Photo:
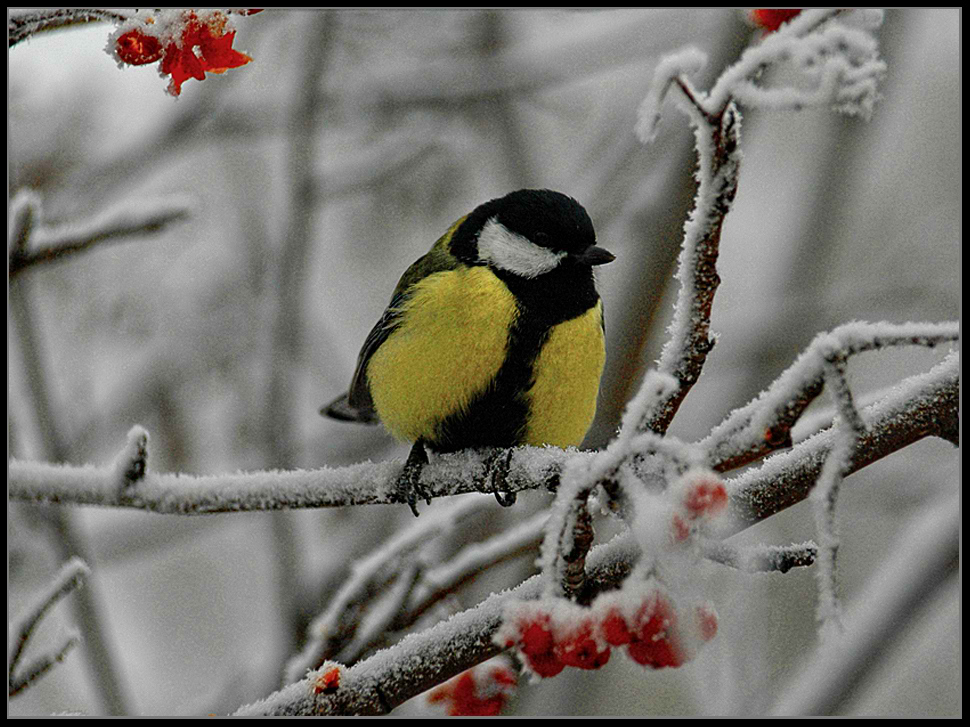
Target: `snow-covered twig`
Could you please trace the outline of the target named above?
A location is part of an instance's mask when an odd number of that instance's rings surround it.
[[[954,351],[928,372],[910,377],[899,384],[890,395],[860,411],[866,432],[859,438],[851,455],[850,472],[856,471],[927,436],[939,437],[958,445],[960,355]],[[760,466],[727,481],[729,496],[729,514],[717,534],[727,537],[769,517],[807,498],[818,480],[829,452],[835,446],[836,432],[830,427],[798,443],[790,450],[771,456]]]
[[[171,223],[188,219],[193,208],[187,201],[179,199],[143,200],[136,204],[129,202],[82,222],[53,226],[42,225],[39,200],[32,192],[22,192],[17,195],[11,205],[12,220],[30,221],[29,227],[21,224],[8,231],[9,277],[13,276],[34,265],[58,260],[87,250],[101,243],[161,232]]]
[[[583,588],[583,565],[593,537],[586,501],[597,483],[609,479],[634,453],[629,447],[632,436],[653,433],[663,436],[680,405],[699,376],[713,343],[710,333],[710,312],[720,279],[716,270],[721,228],[736,195],[740,153],[739,148],[740,116],[730,103],[713,115],[700,108],[684,75],[704,62],[694,53],[686,53],[662,65],[653,83],[664,88],[675,82],[688,100],[681,102],[694,127],[698,160],[698,188],[694,209],[686,226],[677,276],[681,284],[668,342],[664,347],[657,375],[648,375],[626,416],[617,442],[593,464],[573,467],[559,491],[543,549],[543,570],[559,584],[548,583],[547,588],[561,588],[573,595]],[[618,496],[617,488],[606,486],[612,497]]]
[[[660,372],[678,380],[678,388],[649,411],[645,411],[637,430],[665,433],[681,403],[699,377],[707,356],[715,343],[710,331],[710,312],[720,280],[716,267],[722,226],[736,195],[740,160],[740,114],[731,102],[712,114],[698,103],[696,94],[684,76],[680,74],[673,81],[688,100],[679,104],[687,113],[694,128],[698,162],[698,189],[693,210],[685,228],[677,275],[680,285],[673,321],[668,329],[669,337],[663,348],[658,366]],[[684,62],[697,63],[693,55],[685,57]]]
[[[386,632],[373,634],[368,642],[356,635],[354,644],[343,648],[336,656],[337,660],[352,664],[363,653],[384,645],[389,639],[390,632],[400,632],[416,623],[435,606],[451,595],[462,585],[487,572],[490,567],[515,557],[535,555],[542,540],[542,526],[548,518],[548,513],[542,512],[506,531],[498,534],[483,542],[467,545],[445,562],[433,567],[425,563],[411,564],[407,573],[408,579],[413,569],[414,580],[407,586],[400,586],[399,593],[407,597],[403,599],[397,594],[384,595],[382,606],[377,607],[392,615]],[[303,664],[294,659],[294,668],[287,671],[291,681],[299,679],[304,671],[297,668]],[[400,583],[401,576],[396,574],[392,577]]]
[[[814,565],[819,547],[813,542],[783,546],[766,546],[762,545],[739,548],[732,547],[722,542],[707,541],[701,547],[703,555],[708,559],[748,573],[763,572],[779,572],[784,573],[795,567],[805,567]]]
[[[542,529],[549,516],[549,512],[544,511],[483,542],[466,545],[445,563],[425,570],[407,604],[407,620],[412,622],[425,613],[432,606],[476,575],[497,564],[519,555],[536,552],[542,540]]]
[[[868,118],[878,97],[878,85],[887,67],[878,56],[878,43],[867,30],[881,21],[881,16],[874,16],[869,28],[859,29],[829,21],[842,11],[834,9],[804,11],[780,30],[765,37],[762,42],[749,48],[736,63],[723,72],[712,89],[706,101],[715,109],[732,98],[743,106],[765,108],[798,110],[814,106],[831,105],[838,111]],[[807,89],[794,85],[778,88],[767,88],[757,83],[766,68],[783,62],[792,63],[811,87]]]
[[[8,496],[18,501],[133,508],[157,513],[189,515],[251,511],[268,511],[375,504],[397,504],[395,485],[401,466],[400,462],[363,463],[347,467],[306,470],[268,471],[201,476],[159,473],[146,470],[141,478],[124,488],[119,488],[119,471],[116,464],[98,467],[29,462],[13,459],[8,462]],[[421,485],[435,498],[476,492],[493,496],[493,485],[486,467],[495,459],[490,450],[437,456],[422,472]],[[509,492],[556,488],[561,468],[566,460],[589,458],[591,454],[554,448],[523,447],[514,450],[503,486]],[[115,460],[128,459],[124,453]]]
[[[500,626],[505,606],[512,601],[534,599],[540,595],[542,584],[538,575],[509,590],[494,594],[481,603],[422,632],[410,634],[396,644],[343,671],[340,689],[331,694],[314,693],[312,675],[288,686],[259,702],[242,707],[235,716],[278,715],[366,715],[385,714],[412,697],[498,654],[502,649],[491,641]],[[630,573],[628,565],[636,546],[629,538],[620,537],[592,550],[589,559],[589,581],[599,590],[614,588]]]
[[[834,348],[849,357],[859,353],[906,345],[930,347],[958,340],[960,327],[956,322],[936,323],[907,323],[903,324],[854,322],[840,326],[830,332],[819,334],[793,364],[775,380],[769,388],[748,404],[734,411],[698,444],[708,452],[707,463],[713,470],[726,471],[748,464],[777,449],[791,446],[791,429],[805,410],[823,390],[826,350]]]
[[[37,9],[10,11],[8,17],[8,48],[41,32],[94,22],[122,22],[128,19],[129,15],[119,11],[96,8],[72,8],[68,9]]]
[[[837,571],[837,558],[839,543],[835,514],[839,491],[843,478],[851,469],[851,460],[858,442],[865,433],[865,425],[855,405],[846,376],[846,356],[837,350],[829,350],[824,361],[825,379],[838,408],[840,419],[835,428],[836,435],[834,444],[827,457],[811,497],[814,505],[816,527],[821,542],[819,568],[816,573],[819,585],[819,599],[817,613],[824,638],[836,638],[834,631],[841,631],[841,608],[838,594]]]
[[[495,504],[491,500],[483,498],[466,498],[444,508],[431,510],[353,566],[350,574],[336,594],[330,599],[326,611],[312,621],[308,629],[308,641],[301,654],[293,658],[286,668],[287,681],[294,681],[302,677],[308,669],[316,669],[324,660],[338,658],[345,663],[353,662],[373,637],[357,637],[356,631],[360,625],[360,615],[368,608],[367,604],[389,585],[400,580],[401,572],[416,559],[415,554],[442,534],[449,531],[463,520]],[[409,586],[387,610],[397,614],[412,592]],[[423,571],[419,570],[414,573],[415,580]],[[353,641],[353,648],[346,647]]]
[[[12,650],[8,657],[8,696],[13,696],[24,690],[33,682],[65,658],[66,654],[81,641],[77,634],[69,634],[59,650],[53,653],[46,653],[36,659],[25,669],[18,669],[25,649],[38,624],[50,609],[62,598],[83,585],[85,579],[90,573],[88,566],[78,558],[73,558],[64,565],[44,595],[21,617],[14,622],[10,628]]]
[[[147,463],[148,453],[147,449],[149,434],[141,427],[136,425],[128,433],[126,445],[115,459],[114,465],[118,478],[119,488],[122,492],[129,487],[135,487],[144,476],[147,470]]]
[[[654,411],[660,401],[667,400],[679,384],[672,376],[649,371],[637,395],[627,408],[618,434],[606,449],[584,460],[574,459],[565,466],[552,509],[543,542],[540,563],[546,579],[546,595],[561,593],[574,596],[583,589],[585,557],[592,543],[591,522],[586,502],[596,486],[602,483],[614,501],[618,501],[622,493],[618,483],[622,468],[636,457],[663,451],[669,458],[681,445],[673,437],[663,438],[652,432],[639,430],[644,411]]]

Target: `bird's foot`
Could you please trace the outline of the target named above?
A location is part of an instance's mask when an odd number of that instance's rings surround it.
[[[490,473],[490,480],[491,490],[495,496],[498,503],[503,507],[510,507],[516,503],[516,493],[508,488],[507,480],[514,448],[499,449],[490,455],[486,462],[486,471]]]
[[[413,446],[402,470],[396,482],[394,499],[399,502],[407,503],[415,516],[419,515],[416,505],[418,498],[424,499],[429,506],[432,502],[431,493],[419,483],[423,467],[430,462],[422,440],[418,440]]]

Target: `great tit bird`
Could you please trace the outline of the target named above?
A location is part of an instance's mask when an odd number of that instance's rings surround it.
[[[360,352],[349,392],[321,410],[322,414],[341,420],[383,424],[395,437],[414,443],[398,487],[416,515],[415,494],[421,466],[428,461],[425,447],[435,452],[452,452],[468,448],[507,448],[519,445],[579,446],[593,420],[605,354],[603,309],[594,282],[593,267],[613,261],[615,255],[596,245],[594,227],[585,209],[572,198],[556,191],[526,189],[486,202],[456,222],[403,274],[383,315],[367,337]]]

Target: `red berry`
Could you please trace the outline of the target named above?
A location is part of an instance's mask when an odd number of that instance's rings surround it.
[[[649,597],[639,610],[634,620],[632,640],[627,647],[629,656],[638,663],[655,668],[672,667],[680,666],[685,661],[676,628],[676,612],[664,594],[658,592]]]
[[[548,625],[548,616],[545,623],[537,621],[531,622],[522,630],[520,640],[521,648],[524,653],[528,655],[540,655],[552,652],[553,644],[553,637]]]
[[[727,505],[728,499],[726,489],[722,481],[714,475],[699,477],[689,484],[684,504],[690,517],[694,518],[705,516],[711,517],[720,513]]]
[[[601,650],[593,636],[592,624],[587,621],[556,644],[554,648],[554,653],[565,665],[585,669],[598,669],[608,662],[610,655],[610,647],[606,646]]]
[[[633,660],[642,665],[654,668],[675,667],[681,666],[684,662],[682,651],[677,643],[673,642],[668,637],[655,640],[634,640],[627,646],[628,654]]]
[[[492,668],[490,675],[493,682],[503,687],[516,685],[518,680],[516,674],[512,669],[505,666],[497,666]]]
[[[769,32],[776,31],[784,23],[801,13],[801,9],[752,9],[750,12],[750,17],[755,24]]]
[[[565,668],[565,664],[556,656],[552,652],[548,653],[535,655],[525,654],[528,665],[533,671],[541,677],[546,678],[552,677],[558,675]]]
[[[162,47],[158,38],[143,33],[136,28],[119,36],[116,42],[116,52],[122,62],[132,65],[141,65],[154,62],[162,58]]]
[[[706,604],[697,607],[695,611],[700,636],[703,641],[709,641],[716,636],[718,628],[718,617],[716,612],[712,606]]]
[[[614,607],[609,610],[600,623],[600,628],[606,642],[613,646],[620,646],[630,643],[632,636],[625,620],[619,609]]]

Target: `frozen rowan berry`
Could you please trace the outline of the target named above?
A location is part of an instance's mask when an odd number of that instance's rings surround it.
[[[586,620],[575,629],[558,640],[554,647],[554,653],[564,665],[585,669],[598,669],[607,663],[610,657],[610,645],[605,645],[601,649],[594,637],[592,624],[591,620]]]
[[[600,630],[606,642],[613,646],[620,646],[630,643],[632,636],[626,621],[618,608],[612,607],[607,612],[600,622]]]

